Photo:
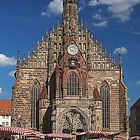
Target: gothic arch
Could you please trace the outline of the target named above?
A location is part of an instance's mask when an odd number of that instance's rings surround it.
[[[31,88],[32,88],[35,82],[38,82],[41,87],[40,80],[37,78],[36,78],[32,80],[30,84]]]
[[[38,101],[40,96],[41,88],[40,82],[36,79],[34,81],[33,79],[32,85],[31,100],[31,127],[34,128],[38,128],[39,114],[39,101]]]
[[[110,114],[109,116],[110,112],[110,106],[109,108],[110,100],[110,95],[109,91],[110,93],[110,88],[108,83],[106,83],[108,82],[104,80],[101,85],[100,90],[100,94],[102,98],[102,122],[103,128],[108,129],[109,129],[109,125],[110,117],[109,118]]]
[[[82,96],[86,96],[87,84],[87,73],[84,71],[82,74],[81,80],[82,90]]]
[[[59,125],[59,132],[63,132],[63,130],[69,130],[69,132],[71,132],[79,130],[88,131],[89,129],[90,124],[89,121],[88,117],[83,111],[76,107],[68,107],[70,108],[66,108],[63,112],[58,118],[57,121],[58,119]]]
[[[108,82],[105,80],[104,79],[101,83],[101,87],[104,86],[106,86],[110,92],[110,87]]]
[[[66,81],[67,95],[79,95],[79,89],[80,81],[80,77],[77,75],[78,74],[73,71],[72,70],[66,78]]]
[[[72,73],[70,72],[75,72],[73,73],[77,74],[78,78],[80,76],[79,72],[76,68],[76,70],[71,70],[67,72],[66,77],[67,77]]]

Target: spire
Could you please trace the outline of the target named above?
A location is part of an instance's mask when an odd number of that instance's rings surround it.
[[[42,35],[42,44],[44,41],[44,35]]]
[[[119,54],[119,64],[121,68],[122,66],[122,56],[123,55]]]
[[[63,15],[62,13],[63,17],[63,23],[62,21],[63,25],[63,29],[65,35],[66,34],[72,31],[73,32],[77,32],[78,30],[78,11],[77,4],[77,0],[63,0]]]
[[[23,63],[26,63],[26,54],[24,52]]]
[[[28,60],[30,57],[30,49],[28,47]]]
[[[100,42],[100,50],[102,53],[102,42]]]
[[[81,26],[84,27],[84,22],[82,17],[81,20]]]
[[[55,31],[54,22],[52,25],[52,32],[54,35]]]
[[[113,62],[116,66],[116,57],[114,55],[114,60]]]
[[[37,49],[39,50],[40,45],[40,41],[38,39],[37,44]]]
[[[86,21],[86,32],[88,32],[88,23]]]
[[[18,50],[18,54],[17,63],[18,66],[20,63],[20,50]]]
[[[123,80],[123,76],[122,63],[122,56],[123,55],[119,54],[119,62],[120,74],[120,78],[121,82]]]
[[[46,32],[46,39],[48,42],[49,38],[49,34],[47,30]]]
[[[60,27],[60,22],[58,18],[57,23],[57,27],[61,28]]]

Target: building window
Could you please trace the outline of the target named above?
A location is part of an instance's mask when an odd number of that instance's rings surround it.
[[[33,128],[37,128],[38,127],[39,115],[39,108],[38,110],[39,105],[38,98],[39,100],[40,89],[40,85],[38,81],[35,81],[33,85],[32,92],[32,103],[31,118],[31,127]]]
[[[82,76],[82,95],[85,96],[86,96],[86,76],[85,72]]]
[[[67,79],[67,95],[79,95],[79,78],[75,72],[71,72]]]
[[[3,119],[5,119],[5,116],[2,116]]]
[[[6,116],[6,119],[9,119],[9,116]]]
[[[100,92],[101,92],[102,100],[102,119],[103,123],[102,121],[103,127],[104,128],[109,128],[109,88],[107,84],[103,84],[101,87]]]
[[[2,125],[5,126],[5,122],[2,122]]]
[[[9,122],[6,122],[6,126],[10,125],[9,124]]]

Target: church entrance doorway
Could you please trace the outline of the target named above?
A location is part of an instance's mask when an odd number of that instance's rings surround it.
[[[83,140],[81,135],[77,135],[76,138],[76,140]],[[84,130],[82,129],[77,129],[76,133],[77,132],[84,132]]]

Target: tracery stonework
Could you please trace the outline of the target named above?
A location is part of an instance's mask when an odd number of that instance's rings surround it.
[[[100,41],[100,44],[88,30],[88,27],[84,27],[84,24],[78,22],[77,0],[63,0],[62,26],[58,21],[56,28],[52,27],[50,33],[46,32],[46,37],[42,36],[42,40],[38,42],[36,49],[33,50],[32,55],[30,55],[30,51],[28,49],[28,56],[24,58],[22,63],[20,59],[20,52],[18,52],[16,75],[15,75],[16,79],[12,89],[12,96],[13,100],[12,105],[12,125],[17,126],[18,121],[24,127],[35,129],[45,133],[60,132],[72,133],[72,131],[104,130],[108,131],[119,132],[127,139],[128,135],[128,122],[124,121],[128,116],[128,105],[127,88],[123,81],[122,62],[121,55],[119,59],[119,64],[116,64],[116,59],[113,60],[110,56],[108,58],[106,51]]]

